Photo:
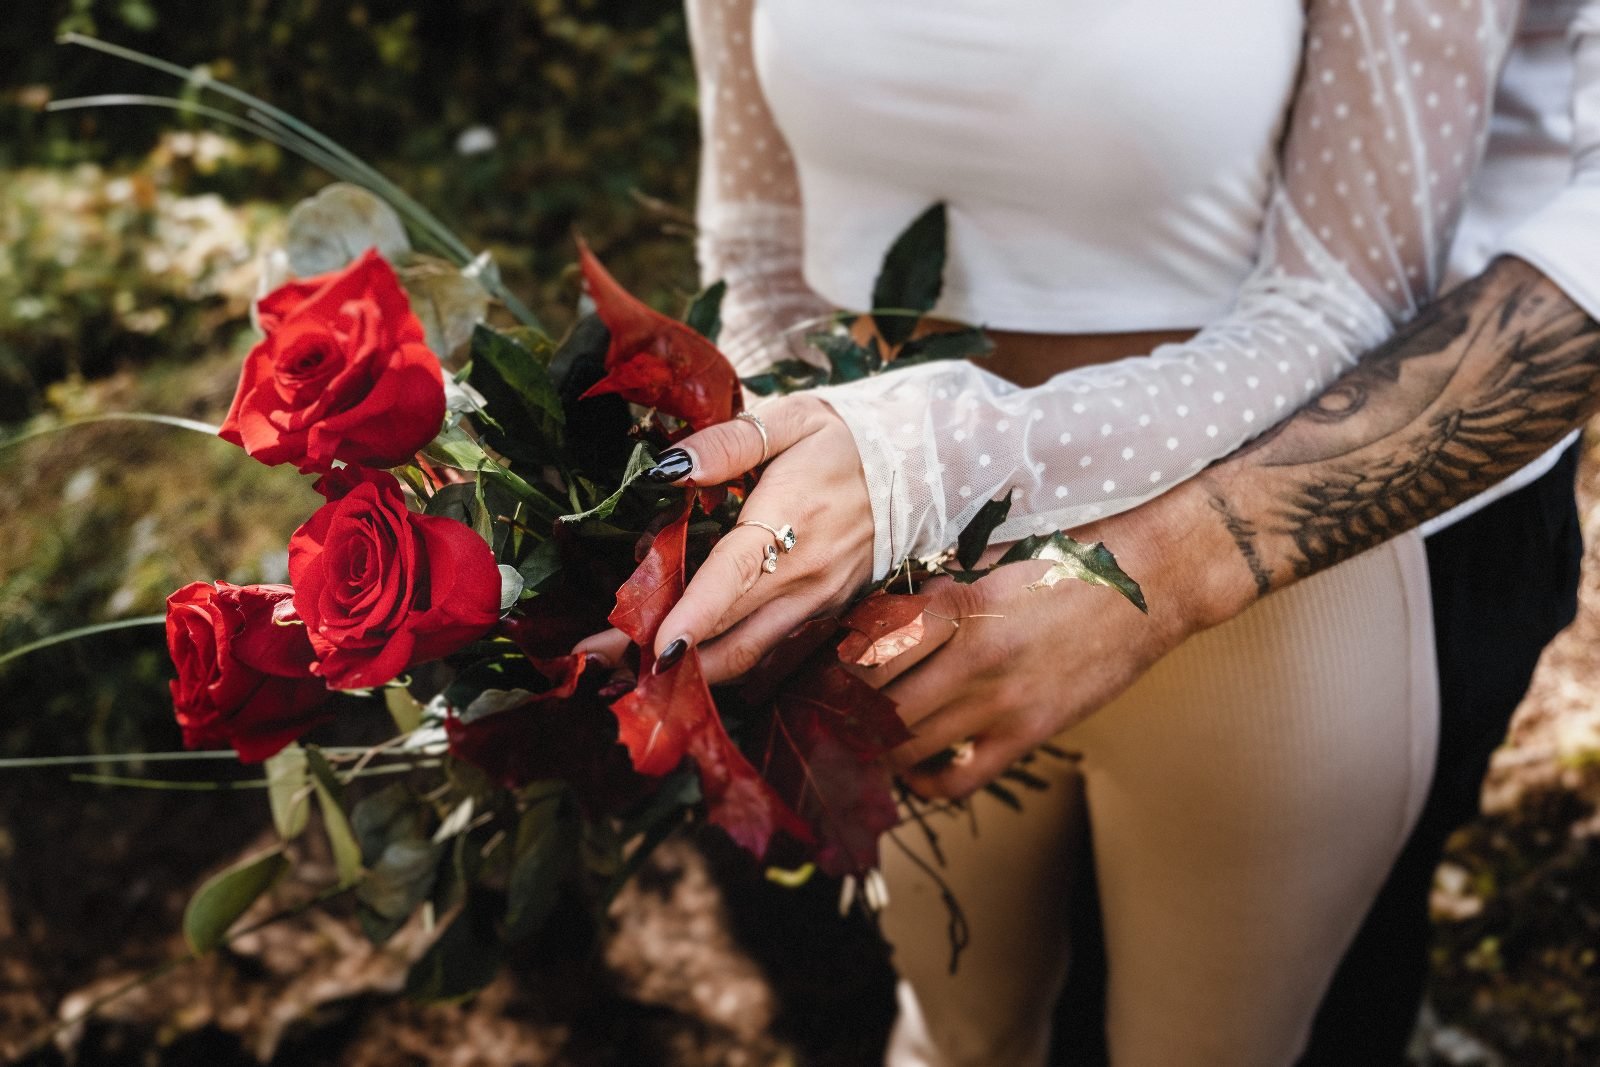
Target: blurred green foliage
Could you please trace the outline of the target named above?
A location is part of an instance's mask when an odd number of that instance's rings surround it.
[[[695,93],[681,5],[640,0],[365,0],[353,3],[282,0],[35,0],[7,6],[0,39],[0,441],[26,426],[107,409],[157,410],[217,422],[223,417],[245,347],[260,254],[280,240],[283,213],[330,177],[275,147],[169,110],[121,107],[45,114],[47,100],[107,93],[194,94],[192,86],[55,39],[65,31],[87,33],[197,69],[266,99],[327,133],[406,188],[474,248],[492,251],[509,286],[558,331],[569,321],[576,294],[572,233],[580,228],[623,282],[657,305],[677,311],[695,283],[688,229],[697,151]],[[161,611],[164,595],[191,579],[282,580],[282,544],[318,501],[288,469],[265,470],[231,447],[176,430],[116,425],[58,433],[0,453],[0,649],[92,621]],[[0,754],[174,748],[161,634],[157,628],[90,639],[0,667],[0,704],[29,712],[0,723]]]

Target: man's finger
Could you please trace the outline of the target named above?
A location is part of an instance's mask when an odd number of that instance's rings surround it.
[[[732,481],[792,446],[811,430],[815,401],[808,398],[786,397],[764,403],[753,413],[766,431],[765,448],[761,430],[748,418],[736,418],[707,428],[685,437],[659,456],[657,464],[646,473],[652,480],[665,483],[711,486]]]
[[[961,699],[940,707],[911,727],[913,738],[886,754],[885,761],[892,770],[901,774],[923,760],[957,746],[974,737],[991,724],[992,710],[975,700]]]
[[[910,768],[901,773],[907,785],[924,798],[962,799],[995,780],[1008,768],[1027,753],[1031,746],[1019,738],[1003,731],[976,737],[971,743],[970,754],[937,770],[923,772]]]
[[[883,689],[927,660],[959,634],[957,624],[937,611],[935,604],[930,604],[922,617],[924,632],[920,641],[892,659],[868,668],[846,662],[847,669],[876,688]]]

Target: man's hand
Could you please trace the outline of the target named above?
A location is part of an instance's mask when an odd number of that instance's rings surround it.
[[[883,666],[857,671],[893,699],[915,738],[890,754],[889,763],[913,789],[925,796],[963,797],[991,781],[1023,755],[1110,702],[1192,632],[1234,612],[1251,598],[1248,570],[1229,556],[1230,544],[1214,522],[1188,532],[1171,525],[1200,506],[1181,488],[1143,507],[1072,533],[1080,539],[1103,540],[1145,591],[1152,613],[1143,615],[1113,590],[1074,582],[1029,588],[1049,567],[1043,560],[1010,564],[967,586],[944,577],[927,582],[918,591],[933,597],[924,614],[927,635],[923,642]],[[938,768],[919,769],[920,762],[953,747],[960,755]],[[1007,546],[995,546],[985,559],[995,559]]]

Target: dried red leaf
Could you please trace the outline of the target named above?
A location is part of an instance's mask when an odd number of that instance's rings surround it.
[[[661,623],[684,592],[686,534],[691,502],[686,498],[680,512],[656,533],[637,568],[618,591],[615,606],[608,618],[611,624],[628,636],[642,651],[641,671],[646,671],[654,661],[653,644]]]
[[[786,680],[824,644],[838,632],[839,624],[833,618],[821,618],[802,623],[771,648],[745,676],[738,695],[742,702],[753,707],[763,706],[775,697],[781,684]]]
[[[929,596],[879,593],[862,601],[841,622],[851,631],[839,644],[837,650],[840,659],[859,666],[870,667],[887,663],[921,642],[925,634],[924,610],[930,600]]]
[[[611,334],[605,364],[608,374],[582,394],[585,398],[615,392],[630,401],[681,419],[696,430],[731,419],[738,409],[740,394],[738,378],[731,365],[715,346],[687,325],[651,309],[620,286],[580,240],[579,261],[590,296],[594,299],[597,313]]]

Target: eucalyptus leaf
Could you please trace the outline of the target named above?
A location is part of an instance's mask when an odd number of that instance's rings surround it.
[[[708,340],[715,344],[721,329],[721,308],[727,289],[727,282],[718,280],[705,288],[693,298],[684,316],[685,323]]]
[[[185,937],[195,954],[204,954],[222,943],[228,930],[249,908],[252,904],[281,878],[291,866],[279,847],[270,851],[240,862],[211,877],[193,895],[186,908],[183,923]]]
[[[356,884],[363,876],[362,854],[344,809],[344,790],[322,753],[314,746],[307,746],[306,753],[308,764],[322,811],[324,828],[328,836],[341,888]]]
[[[887,252],[872,293],[875,325],[887,344],[896,346],[908,340],[916,325],[917,316],[906,314],[878,314],[877,311],[908,311],[926,314],[933,309],[941,292],[946,253],[947,218],[945,204],[938,203],[925,210],[895,240]]]
[[[1012,495],[1009,491],[1006,496],[986,502],[959,535],[956,558],[964,570],[971,570],[976,567],[995,529],[1007,519],[1012,501]]]
[[[297,744],[292,743],[265,761],[263,767],[268,784],[268,797],[275,828],[283,841],[291,840],[304,831],[308,820],[311,794],[305,751]]]
[[[286,247],[291,272],[302,277],[322,274],[342,269],[370,248],[374,248],[391,263],[411,250],[411,245],[400,217],[387,203],[366,189],[350,183],[339,182],[330,185],[296,205],[288,215]]]
[[[427,346],[442,360],[447,360],[470,340],[476,327],[487,315],[490,295],[479,282],[465,275],[449,261],[413,252],[397,264],[397,274],[410,299],[411,309],[423,325]]]

